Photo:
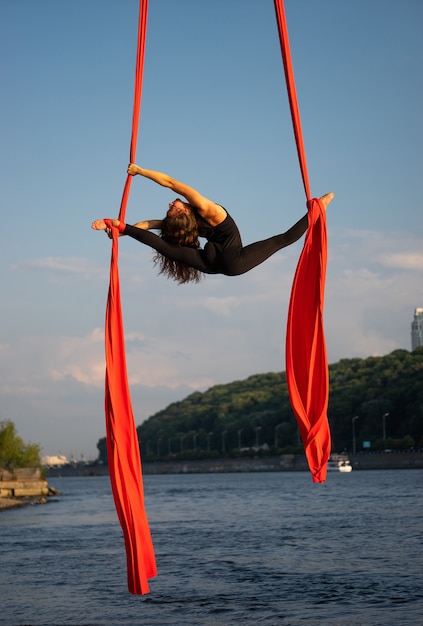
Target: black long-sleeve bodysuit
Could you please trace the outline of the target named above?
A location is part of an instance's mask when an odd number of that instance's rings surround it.
[[[241,237],[236,224],[228,213],[223,222],[214,228],[197,215],[199,226],[199,236],[208,239],[204,249],[184,247],[169,243],[156,234],[149,231],[127,224],[123,233],[149,246],[170,259],[190,266],[206,274],[223,274],[229,276],[241,275],[262,263],[279,250],[297,241],[307,229],[308,221],[307,214],[286,232],[243,247]]]

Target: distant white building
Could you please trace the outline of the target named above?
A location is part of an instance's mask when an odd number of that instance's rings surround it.
[[[411,337],[412,351],[421,346],[423,346],[423,308],[415,308],[414,319],[411,324]]]
[[[60,466],[65,465],[69,463],[68,459],[63,455],[55,455],[51,456],[43,456],[41,459],[41,465],[44,466]]]

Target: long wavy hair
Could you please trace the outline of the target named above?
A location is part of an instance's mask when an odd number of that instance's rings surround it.
[[[195,248],[199,248],[198,229],[198,224],[194,213],[191,209],[189,212],[180,212],[175,215],[165,217],[162,222],[161,233],[161,237],[168,242],[174,245]],[[160,270],[159,273],[178,282],[180,284],[191,282],[197,283],[202,279],[203,275],[200,271],[186,264],[172,260],[156,251],[153,258],[154,264],[159,266]]]

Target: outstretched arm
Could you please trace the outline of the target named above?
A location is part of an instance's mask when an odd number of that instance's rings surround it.
[[[148,230],[152,230],[161,229],[163,220],[143,220],[145,221],[135,223],[133,226],[141,229]]]
[[[142,230],[151,230],[160,229],[162,224],[162,220],[146,220],[141,222],[135,223],[133,226]],[[93,222],[91,226],[93,230],[105,230],[108,235],[111,236],[111,231],[110,227],[106,224],[105,219],[100,219]],[[116,219],[109,220],[114,227],[119,229],[120,225],[120,220]]]
[[[213,226],[220,224],[226,217],[226,212],[221,206],[210,200],[191,187],[175,179],[164,173],[143,168],[135,164],[130,164],[127,171],[131,176],[140,175],[151,180],[156,183],[172,190],[177,194],[182,195],[198,212],[204,219]]]

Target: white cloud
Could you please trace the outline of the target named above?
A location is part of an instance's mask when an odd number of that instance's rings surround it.
[[[104,380],[104,359],[103,334],[101,330],[97,328],[90,333],[81,337],[31,336],[25,336],[15,340],[13,347],[0,361],[0,367],[3,393],[18,393],[19,389],[31,387],[31,381],[45,386],[49,380],[63,380],[67,378],[73,378],[78,381],[97,386]]]
[[[81,275],[86,278],[99,277],[104,277],[105,273],[105,269],[90,259],[77,257],[69,257],[65,258],[57,257],[48,257],[29,260],[12,265],[12,269],[23,272],[32,271],[45,271],[68,275]]]
[[[383,255],[382,254],[379,258],[380,263],[390,267],[401,269],[416,270],[423,270],[423,253],[416,252],[412,253],[395,253]]]
[[[410,340],[410,326],[414,309],[423,298],[422,276],[416,261],[422,257],[420,251],[421,243],[418,238],[364,231],[336,234],[334,261],[328,267],[325,323],[329,354],[333,361],[343,357],[387,354],[397,348],[411,349]]]
[[[236,278],[208,277],[199,285],[181,287],[155,275],[149,267],[138,290],[133,288],[133,278],[139,274],[138,264],[125,264],[122,274],[127,367],[137,424],[176,399],[181,399],[193,391],[243,378],[255,373],[284,370],[285,325],[291,286],[300,248],[292,247],[244,276]],[[104,327],[84,328],[86,313],[75,321],[75,328],[67,318],[66,327],[74,330],[72,334],[59,334],[60,325],[55,327],[56,335],[33,335],[31,323],[31,302],[28,307],[28,331],[7,339],[0,347],[0,395],[2,416],[16,418],[30,433],[32,440],[39,441],[52,452],[59,452],[59,445],[53,446],[54,441],[90,440],[91,449],[103,434],[104,344]],[[345,231],[331,236],[325,303],[325,328],[329,362],[355,356],[361,357],[388,353],[397,348],[410,349],[410,326],[414,308],[423,304],[422,279],[421,272],[380,261],[383,256],[395,248],[395,255],[419,256],[420,240],[378,233]],[[93,293],[94,303],[104,298],[95,308],[103,314],[106,296],[102,291],[104,285]],[[78,452],[74,443],[72,449],[65,452]],[[86,267],[83,262],[73,267]]]
[[[3,384],[3,382],[0,386],[0,392],[4,395],[19,395],[21,394],[26,395],[39,394],[39,388],[29,385],[21,385],[18,383],[13,385]]]
[[[230,316],[235,310],[241,306],[241,300],[233,296],[220,297],[216,296],[208,296],[201,302],[201,306],[205,309],[219,316],[226,317]]]

